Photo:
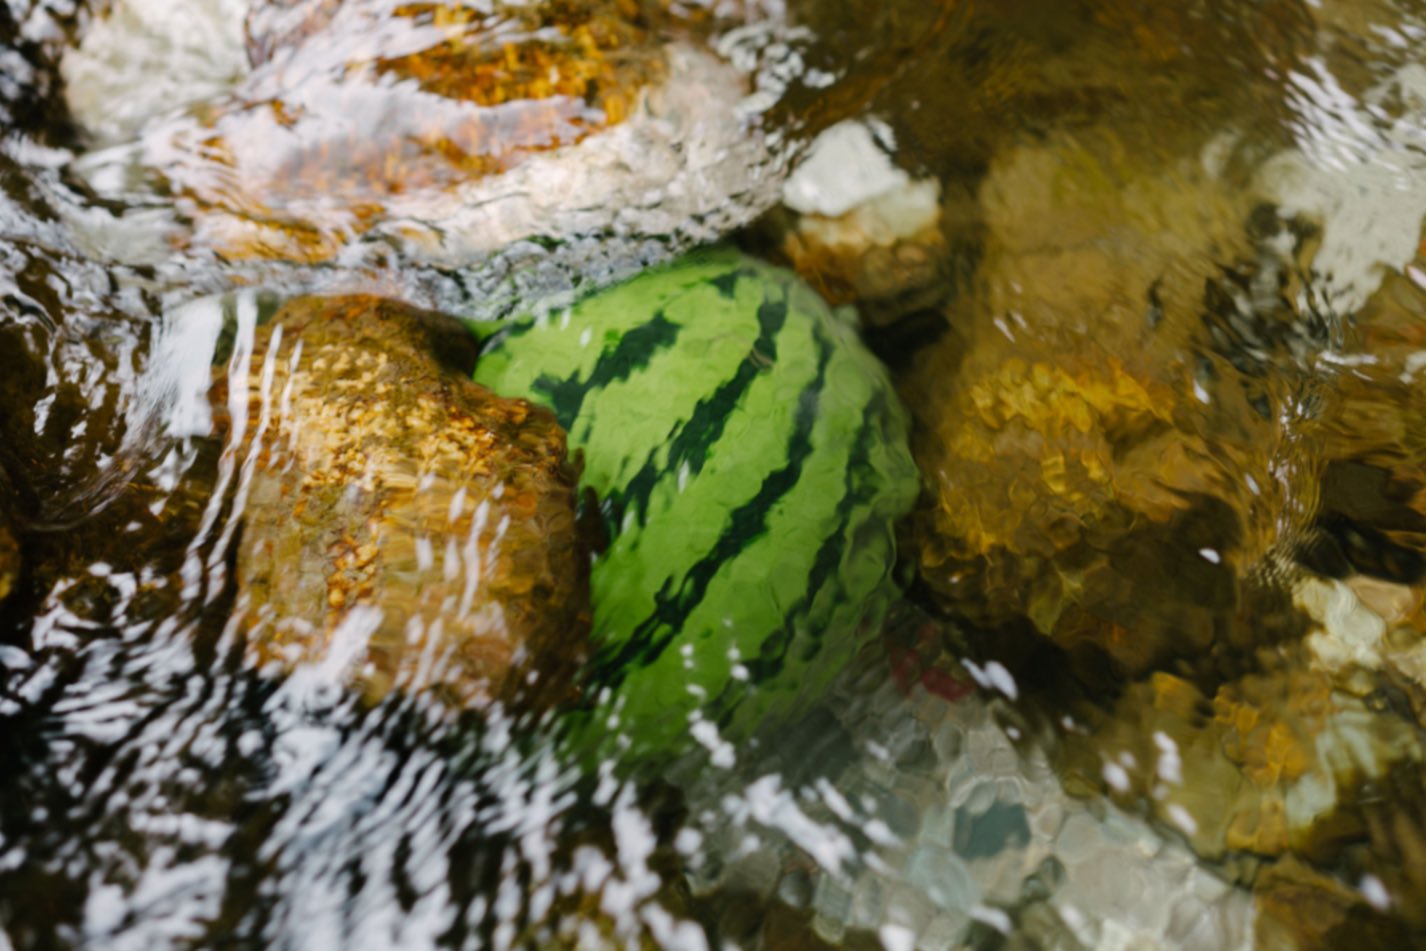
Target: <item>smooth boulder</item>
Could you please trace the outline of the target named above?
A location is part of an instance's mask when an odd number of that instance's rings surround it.
[[[460,707],[521,699],[551,703],[569,696],[572,675],[584,657],[588,620],[588,557],[575,515],[576,475],[566,456],[565,436],[550,413],[522,401],[499,398],[470,380],[474,348],[458,324],[444,317],[372,297],[293,300],[256,332],[250,361],[238,352],[215,387],[214,405],[229,406],[227,462],[243,472],[234,504],[242,509],[236,568],[240,611],[256,663],[313,667],[357,680],[372,701],[397,688],[410,693],[433,690]]]

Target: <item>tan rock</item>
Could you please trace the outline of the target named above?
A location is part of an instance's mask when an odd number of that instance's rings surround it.
[[[946,264],[948,245],[940,227],[939,190],[934,181],[912,184],[894,194],[880,196],[839,216],[803,215],[781,232],[780,251],[794,269],[832,304],[856,303],[868,323],[884,324],[925,303],[937,303],[946,296]]]
[[[259,70],[231,101],[220,103],[185,142],[204,163],[173,171],[227,256],[327,260],[351,234],[363,232],[402,196],[447,189],[456,183],[506,171],[533,155],[575,143],[626,118],[640,90],[662,75],[666,64],[635,15],[615,3],[501,4],[485,9],[450,3],[413,4],[394,9],[384,2],[315,0],[303,3],[258,3],[247,21],[248,46]],[[330,124],[340,115],[346,130],[333,133]]]
[[[564,436],[551,415],[524,402],[498,398],[469,380],[474,346],[455,321],[376,298],[301,299],[288,304],[258,333],[247,380],[228,376],[214,388],[215,404],[237,406],[226,453],[251,479],[239,491],[243,529],[235,564],[240,602],[254,658],[287,666],[320,665],[357,679],[373,700],[394,689],[435,690],[461,706],[524,697],[554,701],[568,694],[571,676],[584,656],[588,619],[588,556],[575,520],[575,473],[567,461]]]
[[[1352,320],[1353,334],[1345,346],[1348,355],[1364,355],[1370,359],[1353,360],[1328,380],[1327,394],[1331,411],[1321,414],[1315,433],[1327,458],[1357,463],[1391,475],[1382,491],[1396,501],[1425,514],[1426,509],[1417,501],[1426,482],[1426,413],[1418,396],[1426,381],[1426,333],[1419,316],[1426,304],[1426,256],[1418,252],[1416,260],[1386,275],[1379,288]]]
[[[1234,852],[1274,856],[1295,853],[1323,863],[1340,854],[1342,843],[1365,832],[1360,804],[1375,799],[1369,788],[1399,768],[1422,762],[1423,750],[1413,722],[1373,708],[1365,699],[1340,688],[1335,677],[1297,665],[1270,673],[1249,675],[1220,687],[1211,697],[1180,677],[1162,672],[1128,688],[1107,720],[1091,733],[1070,737],[1067,763],[1080,781],[1129,805],[1146,804],[1159,820],[1181,832],[1200,856],[1216,860]]]
[[[536,284],[564,290],[575,273],[611,275],[647,263],[651,239],[672,254],[745,224],[772,204],[783,172],[755,114],[770,107],[776,96],[748,100],[762,39],[751,38],[735,53],[714,49],[724,28],[745,18],[781,22],[756,0],[678,2],[606,0],[401,3],[394,0],[192,0],[178,17],[163,0],[113,0],[64,55],[65,99],[84,140],[101,148],[79,158],[75,169],[101,194],[128,202],[137,193],[155,197],[161,210],[144,219],[142,243],[95,235],[104,255],[154,265],[175,252],[211,255],[270,274],[261,262],[330,263],[370,275],[401,259],[414,264],[486,269],[469,295],[494,314]]]
[[[1255,947],[1267,951],[1325,951],[1346,946],[1373,947],[1407,947],[1411,940],[1400,922],[1388,916],[1386,908],[1373,906],[1370,899],[1382,900],[1374,893],[1370,897],[1288,856],[1265,869],[1254,883],[1254,902],[1257,913],[1254,934]]]
[[[903,154],[915,166],[952,179],[984,167],[1005,151],[1045,133],[1113,124],[1131,151],[1141,155],[1169,155],[1203,147],[1205,134],[1248,121],[1254,135],[1280,136],[1274,114],[1283,107],[1279,79],[1311,45],[1313,4],[1295,0],[1254,3],[1243,0],[1193,0],[1169,5],[1136,3],[1131,0],[1010,0],[994,4],[956,4],[953,24],[929,52],[902,63],[896,80],[877,101],[877,110],[895,130]]]
[[[1242,601],[1241,578],[1277,543],[1285,521],[1312,504],[1311,461],[1295,447],[1281,413],[1215,350],[1204,325],[1204,287],[1251,250],[1247,229],[1252,200],[1211,175],[1198,156],[1135,164],[1109,132],[1061,136],[1041,146],[1010,151],[993,165],[980,191],[987,238],[975,284],[949,312],[954,331],[924,355],[904,386],[908,405],[920,416],[917,456],[932,482],[933,500],[918,519],[922,578],[953,610],[980,624],[999,625],[1023,618],[1067,646],[1093,645],[1129,671],[1143,671],[1168,657],[1201,651]]]

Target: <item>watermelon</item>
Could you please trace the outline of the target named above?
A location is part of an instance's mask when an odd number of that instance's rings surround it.
[[[687,750],[689,729],[704,720],[717,726],[723,740],[742,741],[759,725],[792,714],[819,693],[873,631],[896,594],[894,525],[912,507],[920,484],[908,447],[907,420],[883,367],[861,344],[852,318],[834,312],[797,276],[725,248],[707,249],[585,298],[556,315],[475,327],[485,341],[474,378],[500,395],[524,397],[552,410],[583,457],[582,483],[597,495],[610,541],[593,566],[594,645],[590,676],[601,714],[636,751]],[[705,744],[710,734],[706,726],[693,732]]]

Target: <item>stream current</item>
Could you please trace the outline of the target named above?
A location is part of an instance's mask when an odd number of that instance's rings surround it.
[[[1047,948],[1406,947],[1426,938],[1426,433],[1419,375],[1426,362],[1426,8],[1406,0],[1295,0],[668,3],[675,23],[575,51],[614,64],[555,108],[533,86],[478,107],[473,146],[435,147],[428,129],[468,115],[394,75],[498,8],[551,7],[539,43],[581,4],[275,3],[274,9],[343,8],[287,49],[280,15],[267,43],[239,0],[7,0],[0,14],[0,574],[9,531],[21,565],[0,597],[0,948],[292,947]],[[209,396],[221,376],[233,401],[272,402],[254,340],[282,301],[313,293],[373,293],[470,319],[548,310],[717,239],[794,268],[835,304],[851,306],[911,413],[923,497],[898,538],[906,595],[829,690],[745,742],[690,728],[685,758],[658,772],[575,761],[559,715],[504,707],[456,710],[423,693],[362,696],[333,662],[273,671],[246,651],[238,559],[251,468]],[[371,88],[344,86],[376,37]],[[425,6],[476,11],[452,27]],[[410,149],[379,152],[391,128]],[[523,29],[520,10],[489,29]]]

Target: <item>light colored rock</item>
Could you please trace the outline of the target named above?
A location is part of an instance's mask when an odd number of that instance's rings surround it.
[[[1025,736],[1015,725],[1022,722],[1004,697],[972,688],[950,700],[914,683],[905,691],[888,682],[871,691],[856,681],[887,661],[871,652],[843,678],[823,706],[838,727],[762,738],[770,764],[827,743],[838,757],[820,756],[817,778],[799,793],[777,786],[778,794],[799,807],[798,825],[747,822],[734,777],[706,776],[691,792],[690,806],[706,834],[699,856],[721,855],[713,876],[694,871],[694,893],[717,892],[743,875],[742,867],[776,856],[782,866],[813,876],[811,908],[815,933],[850,947],[890,926],[905,946],[928,951],[966,944],[973,927],[1002,925],[1042,947],[1190,948],[1208,950],[1250,947],[1253,915],[1250,894],[1204,867],[1177,837],[1110,803],[1072,794],[1057,767],[1053,738]],[[832,844],[864,836],[861,854],[840,862],[823,861]],[[1190,897],[1195,918],[1191,926],[1172,912]],[[954,733],[962,738],[947,748],[931,740]],[[846,731],[846,740],[832,741],[833,729]],[[749,757],[742,766],[760,770]]]
[[[1426,138],[1421,119],[1426,113],[1426,64],[1411,61],[1359,98],[1344,90],[1336,76],[1319,62],[1308,64],[1293,75],[1289,90],[1298,119],[1293,125],[1299,146],[1272,159],[1259,172],[1260,187],[1280,204],[1286,214],[1299,214],[1322,222],[1322,242],[1313,259],[1316,290],[1324,302],[1341,314],[1351,313],[1364,305],[1389,271],[1401,269],[1416,256],[1422,221],[1426,216],[1426,160],[1421,157]]]
[[[1374,710],[1336,675],[1312,669],[1300,661],[1276,672],[1249,675],[1227,684],[1209,698],[1184,679],[1163,672],[1127,689],[1110,720],[1090,734],[1071,740],[1070,768],[1121,803],[1145,803],[1165,825],[1179,830],[1202,858],[1217,859],[1233,851],[1275,856],[1296,852],[1326,857],[1339,841],[1333,830],[1350,823],[1357,790],[1361,783],[1383,780],[1392,768],[1422,760],[1423,749],[1413,723],[1391,713]]]
[[[891,321],[912,309],[943,299],[949,292],[947,269],[949,252],[942,226],[941,184],[933,178],[915,180],[893,163],[889,130],[874,121],[848,120],[830,128],[817,138],[783,189],[784,214],[770,216],[769,229],[781,253],[795,269],[833,303],[857,303],[863,320],[875,324]]]
[[[783,187],[782,203],[797,214],[837,218],[888,193],[898,192],[911,184],[910,176],[894,164],[889,155],[891,132],[883,124],[849,119],[826,130],[811,143],[805,156]]]
[[[774,202],[783,176],[760,131],[747,75],[709,50],[700,15],[683,22],[661,2],[630,6],[596,0],[569,6],[501,2],[488,9],[456,4],[398,8],[381,0],[353,0],[335,5],[316,2],[291,5],[293,15],[320,6],[315,22],[262,32],[254,42],[264,59],[220,94],[213,76],[233,72],[217,65],[243,53],[242,27],[215,15],[188,37],[171,16],[149,23],[148,6],[122,7],[71,55],[69,97],[80,119],[98,139],[132,139],[83,157],[77,166],[99,191],[136,204],[169,194],[181,219],[170,228],[174,244],[213,251],[229,260],[381,266],[395,248],[410,262],[447,267],[476,266],[504,251],[504,269],[518,271],[531,259],[554,255],[572,268],[673,251],[722,236]],[[205,71],[165,66],[166,74],[192,83],[168,102],[194,104],[179,113],[112,97],[111,92],[148,82],[170,48],[207,50],[215,59]],[[123,59],[126,38],[154,54]]]
[[[86,31],[77,45],[60,60],[67,102],[71,115],[96,145],[109,145],[128,139],[154,118],[226,92],[249,71],[243,44],[243,23],[249,3],[245,0],[117,0]]]

